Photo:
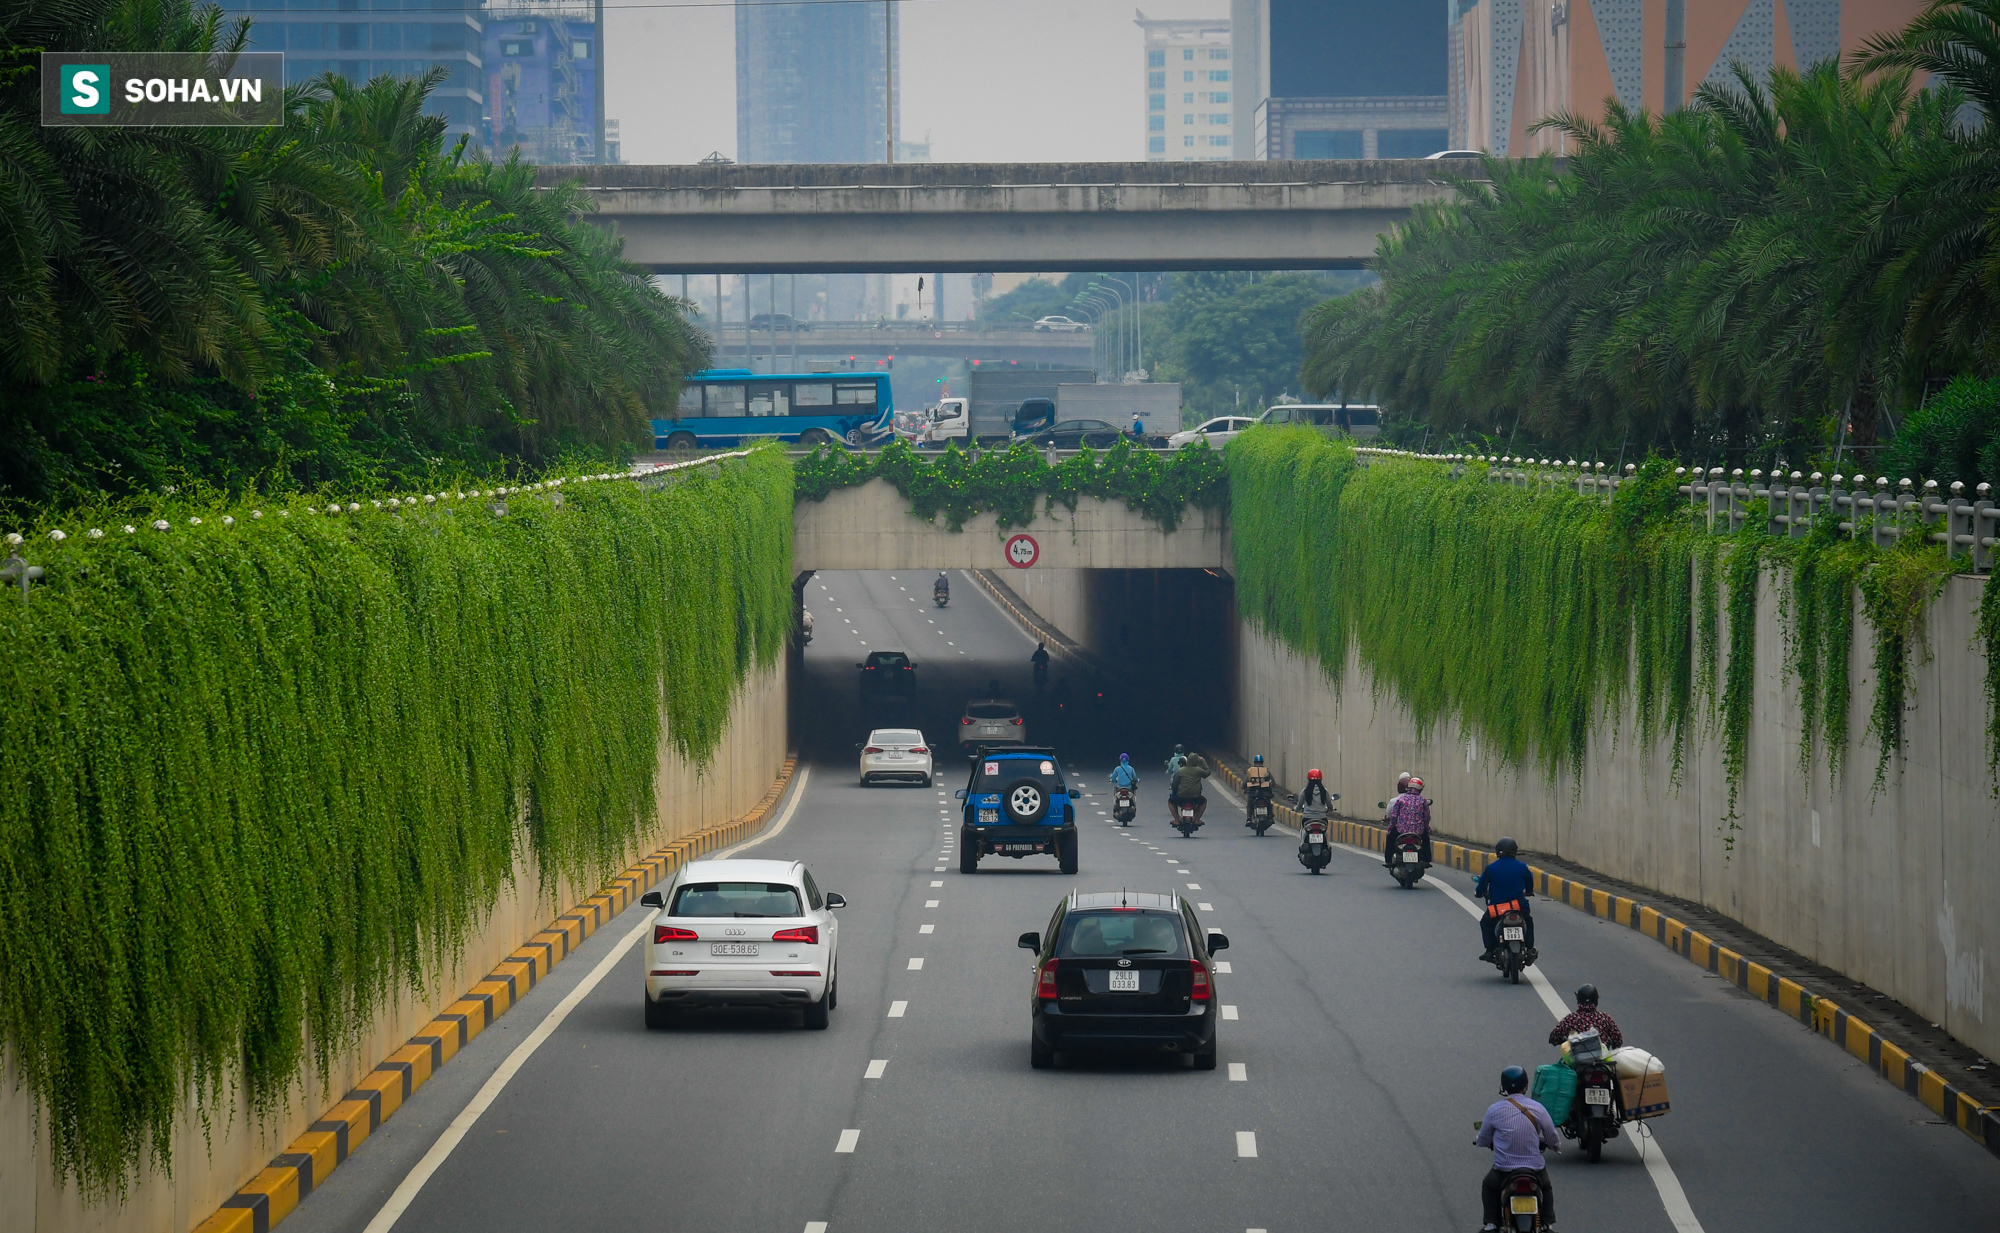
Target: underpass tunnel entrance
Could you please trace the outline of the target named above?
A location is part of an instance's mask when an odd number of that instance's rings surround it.
[[[996,695],[1016,706],[1025,743],[1058,747],[1067,761],[1101,766],[1128,752],[1143,776],[1159,776],[1174,743],[1223,749],[1233,742],[1237,651],[1233,580],[1224,571],[1205,569],[1103,570],[1028,569],[987,572],[944,570],[950,597],[942,607],[933,600],[938,571],[815,571],[798,578],[801,607],[813,615],[813,640],[797,651],[791,675],[792,744],[817,764],[854,766],[871,730],[916,727],[932,750],[940,783],[953,783],[964,774],[961,742],[970,703]],[[1055,630],[1046,680],[1037,681],[1032,661],[1037,627]],[[906,673],[866,665],[900,653],[916,666]]]

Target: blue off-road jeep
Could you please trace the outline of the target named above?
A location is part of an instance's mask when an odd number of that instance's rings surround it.
[[[1078,872],[1078,839],[1075,815],[1075,799],[1057,755],[1050,747],[1007,746],[981,748],[971,760],[971,775],[967,787],[956,794],[964,804],[960,837],[960,872],[975,873],[980,856],[994,854],[1017,859],[1036,854],[1055,856],[1064,875]]]

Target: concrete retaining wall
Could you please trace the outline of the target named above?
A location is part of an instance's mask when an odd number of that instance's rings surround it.
[[[1237,719],[1242,753],[1263,752],[1281,783],[1300,784],[1308,767],[1322,767],[1348,814],[1367,818],[1403,769],[1423,776],[1440,830],[1486,842],[1510,834],[1529,850],[1552,853],[1615,877],[1701,903],[1829,967],[1893,995],[1989,1056],[2000,1056],[2000,986],[1985,984],[1990,958],[2000,953],[2000,807],[1990,789],[1983,744],[1985,656],[1972,642],[1982,579],[1954,577],[1929,612],[1926,628],[1930,658],[1913,666],[1906,757],[1892,767],[1879,794],[1871,789],[1877,750],[1862,738],[1873,693],[1872,638],[1857,611],[1847,775],[1831,784],[1824,769],[1800,771],[1797,692],[1785,674],[1777,595],[1768,576],[1759,600],[1753,721],[1736,831],[1728,832],[1720,743],[1712,732],[1690,747],[1678,789],[1670,782],[1668,750],[1638,747],[1630,714],[1624,717],[1622,741],[1607,724],[1594,731],[1581,781],[1549,787],[1533,772],[1512,773],[1492,762],[1475,734],[1446,723],[1420,746],[1408,716],[1393,697],[1371,698],[1368,676],[1356,661],[1345,666],[1339,689],[1314,661],[1247,627],[1240,634]]]
[[[600,888],[565,886],[557,903],[537,895],[538,876],[526,862],[517,872],[517,891],[496,904],[484,928],[476,932],[461,955],[457,970],[441,978],[426,999],[402,995],[323,1082],[315,1075],[294,1092],[289,1110],[269,1123],[256,1123],[243,1108],[218,1114],[207,1148],[198,1122],[187,1114],[178,1132],[171,1178],[148,1173],[134,1185],[125,1203],[85,1204],[75,1190],[56,1183],[37,1144],[34,1105],[9,1068],[0,1091],[0,1229],[12,1233],[73,1233],[84,1229],[111,1233],[156,1233],[191,1230],[258,1172],[381,1060],[550,920]],[[664,741],[657,777],[658,816],[636,849],[641,853],[751,810],[767,792],[787,752],[787,667],[783,659],[769,671],[752,678],[734,703],[728,730],[711,766],[703,770],[684,763]]]
[[[1120,501],[1082,500],[1073,516],[1059,507],[1056,515],[1039,517],[1029,527],[1001,530],[993,513],[976,515],[955,533],[940,518],[929,524],[909,515],[909,503],[889,482],[880,479],[832,493],[823,501],[798,500],[794,516],[794,563],[797,570],[876,569],[994,569],[1011,577],[1040,570],[1221,568],[1227,556],[1227,514],[1190,510],[1178,530],[1169,533]],[[1007,540],[1022,533],[1032,538],[1038,550],[1030,567],[1020,568],[1005,557]]]

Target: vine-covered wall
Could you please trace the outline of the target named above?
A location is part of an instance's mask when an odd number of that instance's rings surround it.
[[[765,450],[662,482],[576,476],[510,491],[331,501],[326,496],[230,505],[183,498],[53,517],[20,549],[47,573],[28,595],[0,592],[0,731],[0,1036],[40,1110],[41,1155],[55,1175],[91,1196],[121,1193],[147,1164],[164,1167],[187,1099],[224,1117],[240,1101],[261,1117],[276,1112],[307,1073],[322,1075],[387,1002],[438,982],[522,867],[539,871],[542,895],[610,873],[650,828],[664,753],[704,763],[716,750],[745,677],[778,661],[791,622],[791,466],[778,450]]]

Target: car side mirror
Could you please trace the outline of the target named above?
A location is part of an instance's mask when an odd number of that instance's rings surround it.
[[[853,665],[858,669],[865,668],[866,664],[861,662],[857,662]]]
[[[836,892],[825,892],[824,897],[825,906],[829,909],[837,909],[848,906],[843,896]]]
[[[1340,800],[1342,795],[1336,792],[1329,795],[1329,800]]]
[[[665,904],[662,892],[655,890],[643,893],[640,900],[640,906],[664,910]]]
[[[956,799],[963,800],[967,797],[967,789],[958,789],[954,794]]]
[[[1380,809],[1386,809],[1386,802],[1378,801],[1377,808]]]
[[[1211,931],[1208,935],[1207,942],[1207,947],[1210,953],[1229,948],[1230,944],[1229,940],[1225,934]]]
[[[1040,934],[1033,932],[1027,932],[1020,935],[1017,941],[1017,947],[1039,953],[1041,947]]]

